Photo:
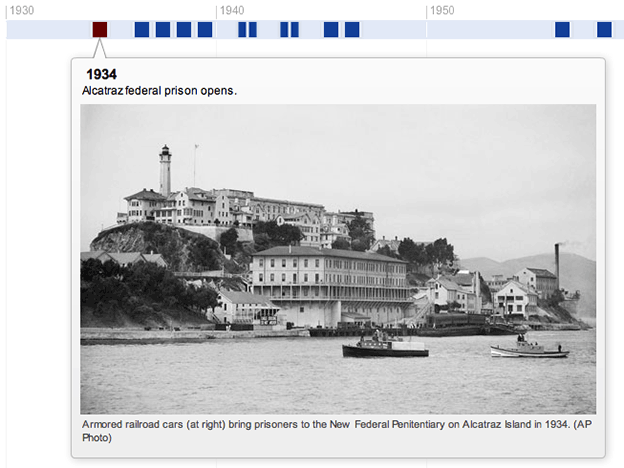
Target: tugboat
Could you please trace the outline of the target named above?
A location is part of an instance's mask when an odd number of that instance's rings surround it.
[[[533,343],[527,342],[524,335],[520,333],[517,340],[517,346],[514,348],[502,348],[499,346],[491,346],[491,353],[493,357],[518,357],[541,358],[566,358],[571,351],[563,351],[560,344],[557,351],[546,351],[543,346],[537,344],[537,342]]]
[[[343,357],[429,357],[429,350],[425,349],[424,343],[408,341],[404,341],[400,338],[392,338],[386,336],[377,331],[371,340],[365,340],[363,334],[359,342],[354,345],[342,345]]]

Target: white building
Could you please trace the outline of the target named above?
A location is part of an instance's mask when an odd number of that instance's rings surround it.
[[[279,225],[288,224],[298,227],[305,237],[300,241],[300,245],[303,246],[319,247],[321,244],[320,219],[314,212],[297,212],[299,213],[279,215],[276,219],[276,223]]]
[[[171,175],[172,153],[166,144],[159,153],[160,165],[160,185],[159,192],[146,188],[124,198],[127,202],[127,213],[117,213],[117,224],[133,223],[151,221],[177,226],[235,226],[250,230],[255,222],[275,221],[279,224],[290,224],[298,227],[305,236],[299,245],[330,248],[332,243],[339,238],[349,239],[347,224],[360,217],[366,221],[374,234],[374,218],[372,213],[359,211],[327,213],[323,205],[282,199],[259,198],[253,192],[235,189],[215,189],[209,190],[193,187],[178,191],[171,191]]]
[[[547,299],[551,297],[557,286],[557,276],[545,269],[533,268],[524,268],[514,275],[514,279],[527,287],[536,291],[540,299]]]
[[[287,320],[297,326],[311,327],[322,326],[336,327],[339,322],[370,321],[377,324],[394,323],[413,313],[414,309],[406,279],[406,265],[403,261],[372,253],[305,247],[276,247],[254,254],[251,266],[254,293],[269,297],[288,316]]]
[[[253,324],[255,328],[265,326],[274,329],[285,329],[286,325],[284,317],[277,313],[281,310],[266,297],[260,295],[244,292],[221,290],[219,293],[218,300],[221,306],[215,307],[214,314],[222,323],[239,324]]]
[[[480,278],[478,272],[461,271],[455,275],[451,276],[438,275],[438,278],[433,278],[427,282],[430,301],[434,304],[436,311],[444,312],[454,302],[458,303],[457,311],[472,314],[478,314],[482,313],[483,301],[480,291]]]
[[[515,280],[510,280],[496,293],[494,301],[496,309],[504,314],[502,315],[517,315],[521,314],[526,318],[537,311],[537,305],[538,293]]]

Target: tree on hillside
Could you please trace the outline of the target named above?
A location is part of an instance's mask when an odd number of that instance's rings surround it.
[[[81,281],[91,282],[94,278],[104,276],[104,271],[102,262],[96,259],[91,258],[81,262]]]
[[[277,227],[276,240],[283,245],[298,245],[301,240],[305,238],[305,236],[300,229],[296,226],[288,224],[284,224]]]
[[[196,237],[189,247],[189,261],[198,271],[213,270],[217,270],[221,268],[221,255],[218,249],[218,245],[210,239],[203,237]]]
[[[437,239],[433,244],[427,245],[425,249],[427,256],[428,263],[432,266],[432,269],[437,269],[438,271],[444,267],[452,267],[454,262],[456,259],[453,245],[449,244],[446,238]]]
[[[81,262],[81,280],[89,282],[97,278],[106,278],[113,277],[121,279],[126,271],[126,268],[120,266],[117,262],[110,260],[103,263],[99,260],[91,258]]]
[[[298,245],[301,240],[305,237],[301,230],[296,226],[285,224],[279,225],[274,221],[262,222],[264,221],[257,221],[253,228],[254,242],[258,251],[267,249],[275,246],[294,245]]]
[[[351,249],[357,251],[364,251],[369,250],[375,240],[374,237],[374,233],[367,220],[363,218],[361,214],[356,209],[356,214],[354,219],[350,222],[346,224],[352,241],[351,244]]]
[[[555,290],[554,290],[552,295],[548,298],[547,302],[548,306],[554,307],[559,305],[559,303],[563,302],[565,299],[564,289],[557,289]]]
[[[221,234],[220,241],[221,245],[226,249],[228,253],[233,254],[235,253],[237,243],[238,239],[238,234],[237,229],[233,227]]]
[[[408,262],[412,271],[426,266],[430,266],[432,272],[451,267],[457,259],[454,253],[454,246],[448,243],[446,238],[440,238],[431,244],[425,245],[421,243],[417,244],[411,238],[404,238],[398,247],[398,251],[400,258]]]
[[[378,249],[376,253],[382,255],[392,258],[398,258],[398,255],[387,245],[384,246]]]
[[[427,254],[424,245],[420,243],[418,244],[414,242],[411,238],[405,238],[399,243],[398,252],[401,258],[406,261],[411,265],[416,267],[426,265],[428,262]]]
[[[201,312],[203,316],[209,307],[214,312],[215,307],[219,306],[218,295],[217,291],[209,287],[196,288],[192,286],[188,288],[187,295],[187,301],[189,305]]]
[[[331,247],[332,249],[347,250],[351,250],[351,245],[350,243],[347,239],[339,237],[341,238],[337,238],[333,243],[332,241]]]

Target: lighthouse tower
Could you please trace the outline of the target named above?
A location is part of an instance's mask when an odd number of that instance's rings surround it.
[[[172,154],[170,153],[169,149],[166,144],[162,149],[160,155],[160,193],[166,197],[170,195],[171,191],[171,175],[170,171],[171,165],[171,158]]]

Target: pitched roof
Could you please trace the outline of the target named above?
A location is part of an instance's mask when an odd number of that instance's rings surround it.
[[[246,292],[232,291],[226,290],[218,291],[220,295],[225,297],[231,302],[237,304],[260,304],[269,307],[277,309],[278,307],[273,304],[268,298],[262,295],[259,295]]]
[[[420,282],[425,283],[432,279],[431,278],[428,275],[420,273],[412,273],[411,276],[414,279]]]
[[[294,206],[306,206],[318,208],[324,208],[324,206],[319,204],[294,201],[282,199],[275,199],[256,197],[252,197],[255,202],[265,203],[269,203],[284,204]]]
[[[515,280],[510,280],[505,283],[505,285],[495,294],[498,294],[505,288],[510,284],[514,285],[514,287],[516,287],[522,291],[527,294],[530,294],[537,295],[537,292],[533,291],[530,289],[525,285]]]
[[[160,201],[165,200],[165,197],[159,193],[152,190],[154,189],[147,190],[144,188],[143,190],[132,195],[123,198],[128,201],[133,199],[146,200],[153,200]]]
[[[473,275],[471,274],[460,273],[453,276],[452,275],[452,280],[456,283],[462,286],[472,286],[473,282]]]
[[[166,264],[166,262],[161,254],[143,254],[143,258],[144,257],[146,261],[156,263],[162,262]]]
[[[528,270],[532,272],[537,276],[539,277],[554,278],[556,279],[556,277],[557,276],[545,269],[531,268],[527,268]]]
[[[448,278],[444,277],[440,277],[435,280],[435,281],[439,282],[445,289],[450,290],[457,290],[461,289],[459,285],[452,280]]]
[[[309,217],[308,212],[298,212],[290,214],[285,214],[281,215],[284,220],[294,220],[302,218],[308,215]]]
[[[90,251],[82,252],[80,253],[80,257],[81,261],[84,261],[90,259],[96,259],[106,252],[101,250],[97,250],[99,251]]]
[[[190,187],[185,190],[185,192],[190,200],[201,201],[216,201],[216,196],[212,193],[199,188],[194,187]]]
[[[319,256],[324,257],[347,258],[359,260],[365,260],[389,262],[405,264],[406,262],[400,260],[374,253],[335,249],[331,249],[297,246],[278,246],[267,250],[255,253],[253,257],[264,256]]]
[[[120,264],[131,264],[137,261],[144,260],[144,258],[140,252],[116,253],[111,253],[107,253],[117,262]]]
[[[378,247],[374,250],[376,251],[381,248],[388,246],[392,251],[398,251],[399,246],[401,242],[400,240],[395,239],[391,240],[381,239],[382,240],[377,240],[373,246],[373,247],[377,246]]]

